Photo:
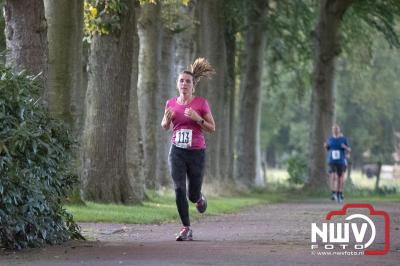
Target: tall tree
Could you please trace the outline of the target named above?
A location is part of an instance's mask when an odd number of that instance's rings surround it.
[[[263,66],[264,51],[266,47],[266,20],[268,1],[262,0],[253,1],[248,11],[247,17],[248,23],[248,27],[245,40],[245,52],[244,73],[242,73],[241,85],[240,110],[239,131],[237,139],[237,156],[235,176],[240,183],[249,186],[263,186],[264,182],[260,174],[260,122],[261,100],[261,77]]]
[[[226,71],[226,90],[225,92],[230,101],[229,106],[230,111],[229,116],[229,131],[228,158],[230,162],[225,182],[234,184],[234,165],[235,135],[235,124],[234,122],[235,118],[236,102],[237,98],[236,95],[238,91],[236,79],[237,73],[236,61],[238,52],[239,54],[237,35],[242,29],[244,14],[243,8],[245,4],[242,0],[224,0],[224,13],[225,35],[227,68]]]
[[[313,78],[313,85],[311,101],[311,118],[310,141],[309,178],[307,187],[311,189],[326,189],[326,158],[323,144],[329,135],[334,116],[334,103],[333,84],[335,68],[335,60],[341,51],[339,35],[339,29],[345,12],[354,1],[348,0],[324,0],[320,2],[319,16],[315,31],[315,48]]]
[[[193,60],[195,44],[194,37],[195,34],[194,27],[195,22],[194,17],[194,12],[196,1],[191,1],[186,4],[179,0],[174,1],[162,1],[161,10],[162,25],[159,43],[161,43],[161,52],[159,55],[159,69],[158,73],[159,78],[158,83],[157,106],[162,108],[157,112],[158,116],[157,121],[161,121],[163,116],[163,110],[166,100],[177,94],[177,87],[176,83],[178,73],[186,69]],[[170,182],[167,159],[170,145],[171,131],[164,132],[161,127],[157,127],[157,139],[160,143],[157,146],[157,178],[161,186],[168,186]]]
[[[84,134],[83,172],[82,176],[84,199],[103,202],[117,202],[128,203],[136,201],[133,189],[134,185],[127,173],[127,135],[128,113],[131,85],[131,79],[134,45],[133,40],[135,21],[133,1],[129,0],[114,1],[115,5],[107,5],[107,1],[97,1],[95,6],[98,16],[92,23],[95,29],[91,42],[91,53],[89,57],[89,78],[86,99],[86,114]],[[113,24],[105,23],[110,21],[110,17],[114,17]]]
[[[157,160],[156,179],[162,187],[168,187],[170,184],[170,180],[168,168],[168,156],[170,144],[169,137],[170,139],[170,134],[166,134],[160,125],[164,114],[165,101],[173,96],[176,88],[176,83],[173,77],[175,76],[173,60],[174,43],[173,40],[173,29],[169,27],[167,23],[163,23],[161,30],[159,43],[161,43],[161,51],[159,60],[158,81],[158,92],[156,96],[157,114],[157,136],[158,143],[157,148]]]
[[[188,69],[189,65],[194,61],[196,52],[196,22],[195,13],[197,2],[196,0],[191,0],[187,6],[179,5],[179,14],[185,14],[185,16],[179,16],[175,23],[176,25],[174,37],[175,55],[175,60],[174,64],[176,69],[176,74]]]
[[[65,122],[78,133],[82,126],[85,89],[82,85],[82,55],[83,49],[82,45],[83,33],[83,0],[61,0],[57,1],[45,0],[45,10],[48,27],[48,33],[47,31],[49,49],[48,72],[48,107],[53,116],[61,118]]]
[[[48,31],[47,31],[49,51],[48,68],[48,86],[47,99],[49,111],[52,116],[60,119],[66,123],[73,134],[77,138],[81,138],[81,133],[83,125],[84,101],[86,89],[83,85],[82,80],[83,76],[82,61],[83,47],[82,43],[84,26],[83,19],[84,0],[63,0],[57,1],[45,0],[45,13],[48,26]],[[74,157],[76,173],[80,172],[80,154],[79,150],[75,150]],[[80,185],[76,184],[72,199],[80,199]]]
[[[41,78],[43,82],[43,86],[45,89],[47,76],[47,60],[48,56],[47,37],[47,26],[45,16],[45,12],[43,0],[20,1],[18,0],[7,0],[4,9],[6,27],[5,30],[7,51],[6,60],[7,65],[17,72],[25,70],[31,75],[35,75],[42,73]]]
[[[127,137],[127,166],[128,176],[132,183],[134,184],[133,189],[134,198],[136,203],[141,202],[145,197],[145,182],[143,168],[143,153],[144,155],[141,131],[141,126],[139,117],[138,96],[138,90],[137,86],[139,67],[138,63],[139,51],[139,38],[137,32],[137,28],[133,26],[133,56],[131,80],[131,85],[129,107]],[[137,9],[139,5],[137,1],[135,1]]]
[[[140,15],[138,21],[138,31],[140,43],[139,60],[138,92],[139,102],[139,114],[140,114],[144,153],[144,173],[147,187],[154,189],[158,187],[158,182],[156,178],[157,150],[157,131],[160,127],[158,117],[158,113],[163,111],[163,106],[157,106],[158,80],[158,68],[160,49],[159,35],[160,31],[160,3],[146,3],[141,6],[140,11]]]
[[[228,155],[229,149],[229,134],[230,100],[225,95],[226,87],[226,50],[224,26],[224,14],[219,11],[223,9],[223,0],[205,0],[199,1],[196,7],[197,17],[200,23],[199,24],[197,36],[197,54],[202,57],[206,57],[216,70],[216,74],[211,80],[203,82],[196,90],[196,94],[203,96],[208,99],[216,122],[216,132],[210,136],[206,136],[207,145],[206,176],[210,177],[209,181],[216,181],[223,182],[229,172],[230,156]]]

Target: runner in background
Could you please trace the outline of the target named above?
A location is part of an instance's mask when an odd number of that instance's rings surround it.
[[[180,241],[193,240],[192,231],[190,227],[189,210],[187,195],[190,201],[196,204],[196,208],[200,213],[204,213],[207,207],[207,201],[205,197],[201,192],[205,165],[205,150],[206,146],[203,132],[215,132],[215,123],[207,100],[194,94],[196,86],[202,77],[211,77],[215,72],[213,68],[205,58],[198,58],[191,66],[191,70],[180,73],[177,82],[177,88],[180,96],[167,100],[164,115],[161,125],[164,130],[168,130],[171,126],[173,131],[169,156],[169,166],[174,185],[178,212],[183,225],[183,227],[175,240]],[[188,181],[188,192],[187,190],[186,181]]]
[[[351,150],[346,139],[341,132],[340,126],[338,124],[334,124],[332,128],[332,135],[327,141],[324,145],[328,152],[328,158],[330,181],[330,185],[332,192],[331,199],[339,203],[342,203],[344,199],[343,193],[344,189],[344,174],[345,176],[347,162],[346,157],[346,153],[350,153]]]

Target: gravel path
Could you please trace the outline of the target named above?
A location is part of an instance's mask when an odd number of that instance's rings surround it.
[[[340,207],[327,201],[320,203],[310,202],[274,204],[254,207],[236,214],[206,217],[192,223],[195,241],[187,242],[174,242],[176,232],[181,228],[175,224],[149,225],[132,225],[81,223],[83,234],[91,241],[71,241],[62,245],[16,252],[0,251],[0,265],[35,265],[39,266],[56,265],[63,265],[67,266],[76,265],[100,266],[105,265],[296,265],[400,265],[400,203],[382,203],[374,205],[375,209],[383,210],[389,213],[391,220],[391,242],[389,254],[381,256],[343,256],[334,255],[328,256],[312,255],[310,246],[311,228],[312,221],[318,223],[323,222],[327,213]],[[377,248],[382,247],[383,240],[382,235],[383,221],[377,220]]]

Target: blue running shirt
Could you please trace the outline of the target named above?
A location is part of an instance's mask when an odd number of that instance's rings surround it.
[[[331,164],[346,165],[345,153],[345,149],[341,147],[342,143],[349,147],[347,140],[345,137],[338,137],[336,138],[332,136],[328,139],[327,145],[328,153],[328,163]]]

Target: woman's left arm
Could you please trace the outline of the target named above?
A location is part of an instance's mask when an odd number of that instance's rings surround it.
[[[341,147],[346,151],[349,153],[351,152],[351,148],[348,146],[347,141],[346,142],[341,144]]]
[[[200,125],[202,129],[206,131],[211,133],[215,132],[215,122],[211,113],[207,113],[204,117],[201,117],[196,111],[191,108],[186,108],[184,112],[184,115],[191,118],[193,120]]]
[[[208,113],[199,121],[196,122],[201,126],[201,128],[204,130],[211,133],[215,132],[215,122],[211,113]]]

